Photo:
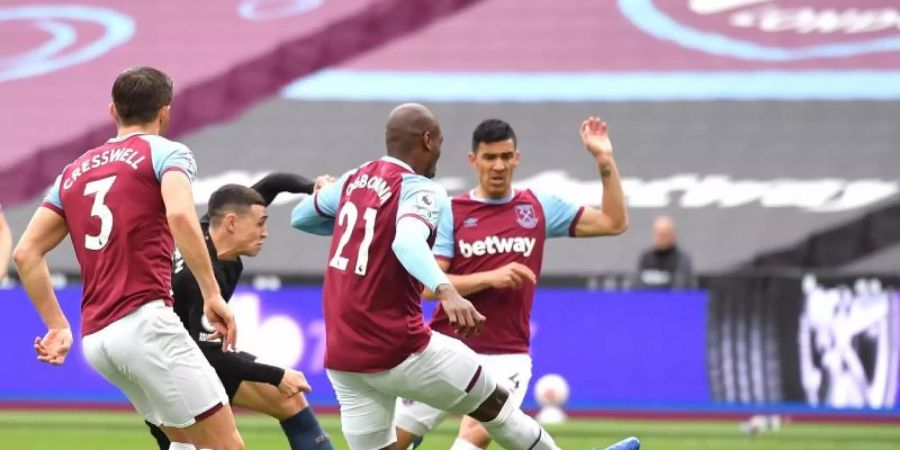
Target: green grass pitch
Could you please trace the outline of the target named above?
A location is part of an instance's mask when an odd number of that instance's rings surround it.
[[[629,435],[639,436],[646,450],[737,450],[741,449],[764,450],[865,450],[900,449],[900,425],[827,424],[794,423],[785,425],[782,430],[751,436],[742,435],[736,422],[579,420],[548,428],[563,449],[583,449],[601,448]],[[140,418],[135,413],[81,412],[38,412],[0,411],[0,450],[88,450],[155,449],[155,444]],[[289,449],[276,420],[253,414],[238,414],[238,424],[249,450]],[[427,437],[422,449],[449,449],[455,434],[456,422],[449,420]],[[332,415],[321,415],[320,420],[331,435],[338,450],[347,448],[340,434],[338,418]]]

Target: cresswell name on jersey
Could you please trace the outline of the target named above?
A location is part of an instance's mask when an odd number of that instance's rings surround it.
[[[116,162],[123,162],[127,164],[135,170],[139,170],[139,165],[147,158],[132,148],[117,148],[103,151],[99,154],[95,155],[90,159],[83,160],[80,165],[74,168],[69,176],[63,183],[63,189],[70,189],[77,179],[91,170]]]

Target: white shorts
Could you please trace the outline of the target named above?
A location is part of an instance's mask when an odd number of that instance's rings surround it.
[[[439,409],[462,414],[470,413],[483,403],[496,388],[496,383],[482,367],[480,357],[458,340],[434,332],[428,345],[422,352],[413,354],[395,368],[384,372],[370,374],[328,370],[327,374],[333,386],[341,407],[341,420],[342,430],[351,450],[368,450],[381,449],[396,441],[394,425],[394,413],[398,397],[408,398],[431,405]]]
[[[499,385],[504,386],[509,392],[508,402],[518,408],[523,404],[532,374],[532,360],[530,354],[511,354],[489,355],[479,354],[488,373],[492,375]],[[451,414],[447,411],[435,408],[427,404],[407,399],[404,399],[398,407],[395,425],[417,436],[422,436],[433,429]]]
[[[160,300],[151,302],[100,330],[82,338],[84,355],[91,366],[124,392],[138,412],[151,424],[179,428],[188,427],[220,405],[228,405],[228,398],[220,380],[196,344],[190,337],[176,314]]]

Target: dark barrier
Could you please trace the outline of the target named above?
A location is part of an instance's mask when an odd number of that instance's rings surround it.
[[[896,408],[898,404],[898,360],[900,356],[900,296],[886,286],[897,286],[897,280],[889,278],[816,277],[812,275],[763,276],[735,275],[714,279],[710,286],[707,325],[707,358],[712,396],[716,401],[737,404],[796,403],[837,408]]]

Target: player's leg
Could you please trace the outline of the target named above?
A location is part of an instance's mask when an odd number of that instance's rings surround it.
[[[145,420],[145,424],[147,425],[150,432],[154,439],[155,439],[160,450],[169,450],[172,440],[164,433],[162,429],[155,425]]]
[[[510,392],[507,402],[512,402],[517,408],[521,408],[532,376],[532,361],[529,354],[503,354],[499,355],[482,355],[486,370],[503,386]],[[461,450],[486,449],[491,442],[490,435],[480,422],[468,416],[463,416],[458,436],[450,450]]]
[[[186,434],[176,429],[168,429],[164,432],[157,424],[161,424],[161,419],[148,396],[137,380],[126,374],[130,373],[120,369],[118,362],[110,354],[110,341],[116,348],[124,329],[128,328],[131,324],[122,325],[112,324],[106,328],[84,338],[82,344],[85,357],[90,365],[109,381],[118,387],[128,398],[137,412],[145,418],[145,422],[149,427],[151,433],[156,440],[160,450],[190,450],[194,448]]]
[[[197,417],[193,424],[186,427],[181,427],[191,442],[193,442],[197,449],[234,450],[244,450],[244,443],[237,430],[232,409],[226,405],[209,412],[208,415]]]
[[[398,405],[395,420],[397,439],[397,447],[401,450],[407,450],[413,442],[422,437],[446,419],[449,413],[420,402],[403,398],[403,401]]]
[[[430,342],[423,352],[414,355],[389,372],[396,378],[382,388],[396,390],[392,393],[426,403],[443,410],[469,415],[483,423],[492,438],[506,449],[557,449],[555,442],[544,429],[511,403],[505,403],[509,395],[507,390],[497,385],[496,381],[483,367],[480,357],[458,340],[434,332]],[[397,384],[397,378],[405,381]]]
[[[194,341],[189,337],[180,320],[171,309],[155,302],[136,310],[131,320],[118,322],[110,326],[120,326],[114,343],[110,342],[107,349],[110,359],[118,365],[119,371],[130,375],[142,389],[155,415],[154,420],[146,418],[152,423],[182,430],[198,449],[243,450],[243,442],[236,428],[232,412],[222,384]]]
[[[181,429],[173,428],[163,426],[165,427],[158,428],[169,443],[168,450],[196,450],[196,447],[191,443],[191,439],[185,431]]]
[[[395,396],[382,392],[369,384],[366,379],[371,374],[362,374],[331,370],[326,371],[340,405],[341,423],[342,431],[350,450],[373,450],[378,449],[397,450],[396,439],[393,421],[396,400]]]
[[[145,420],[145,423],[148,427],[152,436],[154,437],[160,450],[195,450],[194,445],[190,443],[190,439],[184,431],[179,429],[166,427],[162,428],[155,425]]]
[[[277,387],[264,383],[244,381],[239,386],[233,398],[234,405],[266,414],[279,420],[281,426],[288,440],[292,450],[329,450],[333,449],[331,441],[318,422],[309,405],[302,393],[291,396],[285,396]]]
[[[224,352],[218,347],[203,346],[201,349],[221,380],[229,399],[233,404],[267,414],[279,420],[287,439],[293,450],[302,449],[329,450],[333,448],[329,437],[322,429],[318,421],[302,394],[289,396],[283,395],[280,389],[269,383],[279,382],[283,384],[287,383],[293,388],[305,382],[302,373],[289,369],[282,369],[256,362],[256,356],[246,352]],[[280,380],[273,380],[272,376],[282,372]]]

